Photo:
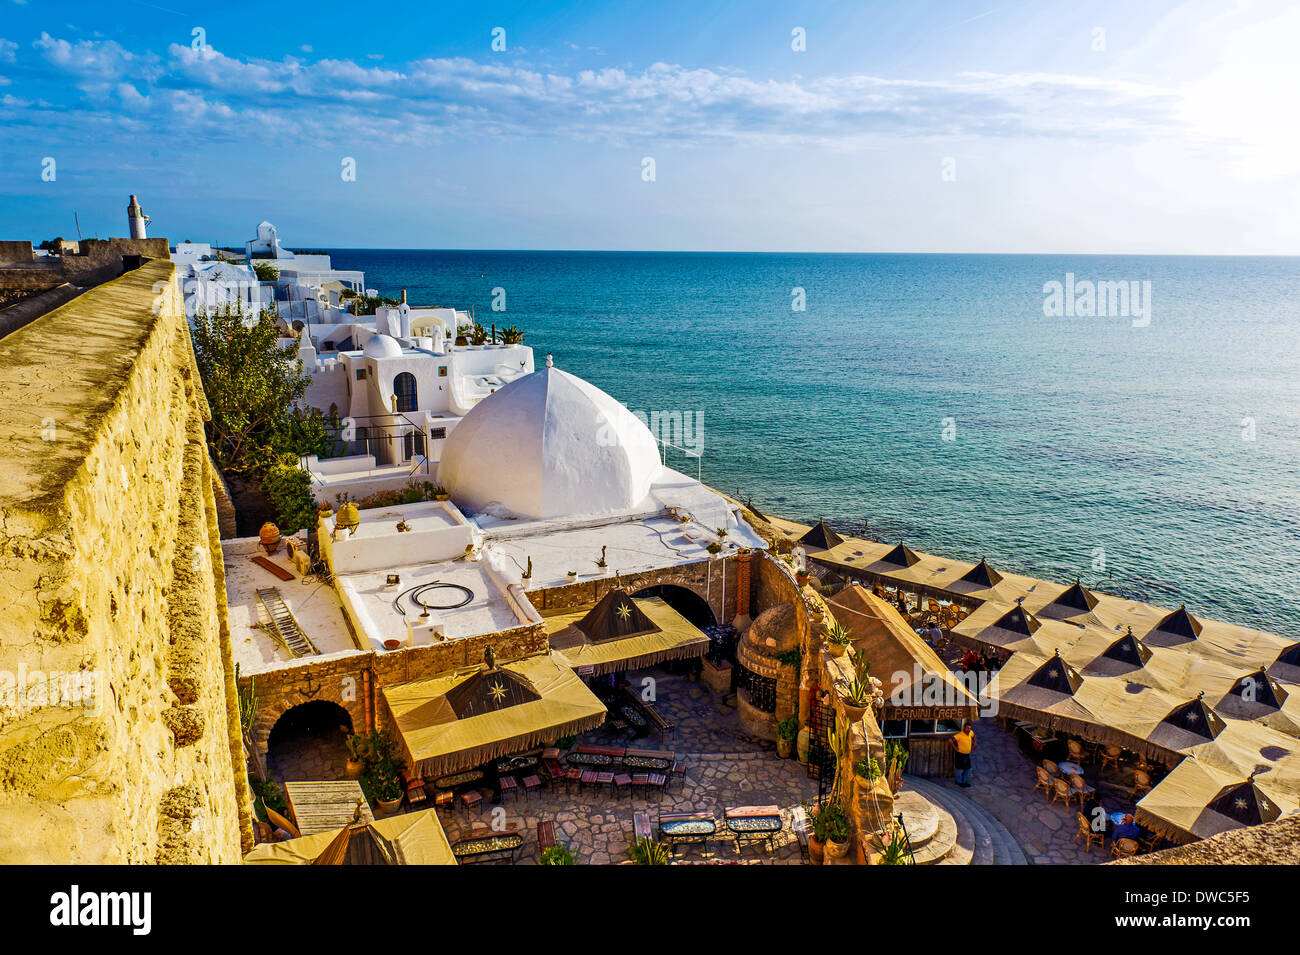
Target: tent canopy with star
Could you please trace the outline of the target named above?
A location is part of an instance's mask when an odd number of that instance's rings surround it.
[[[546,620],[551,646],[569,666],[597,675],[649,666],[665,661],[703,656],[709,648],[709,638],[660,598],[632,598],[625,590],[614,588],[593,607],[550,616]]]
[[[604,721],[606,709],[558,654],[543,653],[499,665],[490,652],[482,665],[457,670],[432,679],[385,687],[381,689],[407,762],[408,772],[425,777],[436,777],[477,767],[488,761],[550,743],[556,739],[594,729]]]

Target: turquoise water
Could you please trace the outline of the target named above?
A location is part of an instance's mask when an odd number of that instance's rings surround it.
[[[640,410],[702,414],[702,479],[778,515],[810,521],[820,516],[844,532],[906,542],[919,549],[1063,581],[1079,576],[1088,585],[1300,638],[1300,259],[1199,257],[464,252],[337,250],[335,266],[365,270],[368,286],[394,296],[406,287],[412,303],[473,306],[480,322],[520,326],[536,351]],[[1150,325],[1136,329],[1131,318],[1045,318],[1043,285],[1069,273],[1091,281],[1150,281]],[[493,288],[505,289],[505,312],[491,311]],[[806,292],[806,311],[792,311],[794,287]],[[693,474],[696,462],[670,456],[669,463]]]

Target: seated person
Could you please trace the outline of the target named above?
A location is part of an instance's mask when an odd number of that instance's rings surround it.
[[[937,624],[932,623],[927,631],[926,640],[927,644],[933,648],[942,640],[943,634]]]
[[[1125,839],[1138,840],[1141,833],[1140,827],[1135,822],[1132,814],[1126,814],[1121,822],[1115,826],[1112,836],[1113,840]]]
[[[979,658],[974,651],[967,651],[965,655],[958,660],[956,666],[963,670],[969,670],[979,666]]]

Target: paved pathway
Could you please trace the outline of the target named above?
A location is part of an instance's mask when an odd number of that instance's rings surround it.
[[[798,844],[789,828],[790,811],[816,795],[817,784],[797,761],[777,758],[774,744],[742,735],[734,708],[723,706],[706,686],[656,669],[629,676],[634,689],[641,689],[641,677],[653,676],[656,706],[677,724],[676,734],[659,743],[655,735],[626,744],[634,747],[670,749],[687,759],[687,779],[681,789],[644,797],[628,794],[613,795],[589,789],[567,793],[563,787],[545,788],[531,800],[507,798],[501,807],[485,805],[481,812],[447,811],[439,813],[451,841],[472,825],[490,825],[495,822],[518,826],[527,839],[517,861],[528,865],[537,862],[536,823],[544,818],[555,822],[557,839],[569,847],[580,864],[617,864],[629,861],[634,811],[647,810],[653,819],[657,811],[714,810],[721,826],[722,811],[729,806],[777,804],[788,824],[771,852],[764,846],[748,845],[739,856],[729,839],[705,846],[683,845],[677,850],[680,859],[796,864],[801,862]],[[603,728],[582,738],[587,743],[624,745],[622,738]]]
[[[1095,843],[1091,855],[1072,841],[1076,830],[1076,808],[1073,804],[1068,810],[1060,803],[1049,805],[1042,791],[1032,792],[1036,779],[1033,763],[1018,747],[1014,733],[1004,732],[996,719],[984,719],[976,725],[977,745],[974,774],[970,788],[959,788],[951,778],[931,780],[966,796],[998,819],[1019,843],[1031,863],[1039,864],[1081,864],[1105,862],[1109,857]]]

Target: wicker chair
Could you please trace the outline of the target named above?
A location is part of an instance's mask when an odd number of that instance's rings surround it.
[[[1044,792],[1046,797],[1050,798],[1053,786],[1053,777],[1044,769],[1040,766],[1035,768],[1037,777],[1036,785],[1032,791],[1036,792],[1041,788]]]
[[[1136,799],[1148,792],[1153,788],[1149,774],[1145,771],[1140,769],[1135,769],[1134,774],[1134,783],[1132,793],[1132,798]]]
[[[1101,753],[1101,769],[1104,770],[1107,765],[1114,765],[1118,770],[1119,760],[1122,754],[1122,748],[1116,745],[1107,745]]]
[[[1075,796],[1075,792],[1064,778],[1057,777],[1053,782],[1053,789],[1049,801],[1049,805],[1061,800],[1068,807],[1071,801]]]
[[[1072,792],[1078,794],[1081,806],[1086,798],[1096,793],[1096,789],[1084,781],[1083,777],[1077,774],[1071,774],[1069,778],[1069,782]]]
[[[1050,760],[1044,759],[1041,765],[1051,776],[1056,777],[1061,773],[1058,765],[1056,762]]]
[[[1094,830],[1084,814],[1080,812],[1075,814],[1077,819],[1077,831],[1073,841],[1077,843],[1081,837],[1085,840],[1085,849],[1090,852],[1093,840],[1097,840],[1099,847],[1104,848],[1104,835]]]
[[[1154,852],[1163,843],[1164,839],[1160,834],[1154,832],[1150,832],[1144,834],[1139,841],[1143,852]]]
[[[1077,763],[1084,763],[1087,759],[1087,754],[1082,744],[1078,740],[1068,739],[1066,743],[1070,760]]]
[[[1135,856],[1139,850],[1139,846],[1137,842],[1131,839],[1126,838],[1122,838],[1115,841],[1112,845],[1111,850],[1111,854],[1114,858],[1119,859],[1127,858]]]

